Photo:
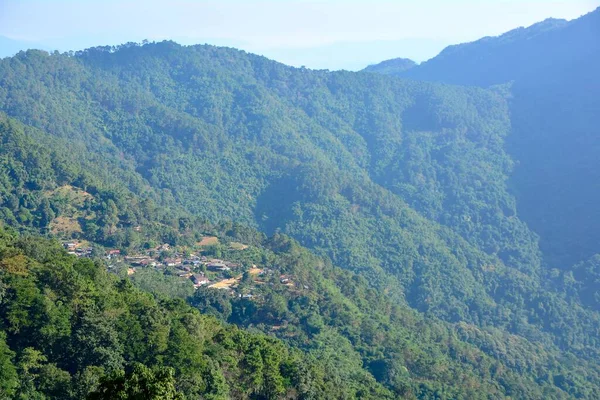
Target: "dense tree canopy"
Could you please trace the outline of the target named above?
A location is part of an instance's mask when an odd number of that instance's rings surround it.
[[[521,218],[540,235],[545,261],[554,268],[565,269],[599,252],[600,233],[597,228],[600,218],[600,212],[596,205],[600,200],[600,191],[594,185],[600,178],[597,161],[600,157],[598,142],[600,80],[597,73],[600,67],[600,8],[573,21],[549,19],[526,28],[519,28],[496,37],[484,38],[474,42],[449,47],[436,57],[408,71],[395,71],[395,75],[422,80],[486,87],[510,84],[509,104],[512,128],[507,140],[507,149],[518,165],[510,180],[517,198]],[[383,68],[374,71],[387,73]]]
[[[0,215],[3,225],[22,234],[1,232],[0,261],[0,394],[25,398],[134,398],[142,393],[148,398],[387,398],[536,398],[599,397],[600,323],[597,258],[588,253],[574,268],[546,263],[536,235],[521,218],[518,200],[508,188],[516,163],[507,149],[514,123],[508,87],[487,89],[410,81],[374,74],[296,69],[232,49],[161,42],[96,48],[65,54],[30,51],[0,60]],[[30,234],[85,239],[98,246],[114,247],[126,253],[166,243],[177,245],[196,243],[202,235],[210,234],[251,245],[251,250],[229,254],[227,248],[212,248],[211,252],[274,268],[295,277],[297,290],[287,290],[277,278],[262,286],[259,300],[229,296],[213,290],[177,286],[169,276],[146,271],[129,280],[107,273],[104,263],[70,257],[54,245]],[[251,284],[252,276],[245,276],[241,284]]]

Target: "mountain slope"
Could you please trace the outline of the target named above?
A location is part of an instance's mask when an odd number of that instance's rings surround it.
[[[570,21],[549,19],[525,28],[518,28],[497,37],[487,37],[474,42],[450,46],[445,49],[437,56],[402,74],[406,77],[465,85],[490,86],[533,77],[538,74],[543,75],[550,75],[561,70],[570,64],[575,65],[598,58],[600,22],[600,8],[580,18]]]
[[[254,288],[255,299],[237,298],[215,289],[200,289],[187,301],[204,315],[165,293],[153,296],[132,286],[127,280],[107,273],[103,262],[70,256],[54,242],[33,237],[17,237],[0,229],[0,391],[3,396],[50,398],[113,398],[123,379],[134,381],[140,370],[188,398],[308,398],[458,398],[497,398],[509,395],[525,398],[596,397],[599,372],[596,367],[561,353],[496,330],[484,330],[465,323],[449,324],[421,316],[368,286],[367,280],[335,268],[279,234],[243,251],[224,249],[223,257],[277,269],[293,279],[296,290],[280,284],[277,279]],[[248,329],[241,330],[217,321],[209,313]]]
[[[335,262],[365,271],[388,271],[398,275],[415,306],[424,310],[453,304],[451,308],[437,311],[451,318],[466,317],[465,299],[479,301],[486,296],[472,291],[483,278],[478,270],[485,262],[477,248],[504,259],[511,267],[536,277],[539,264],[535,239],[514,215],[514,205],[502,185],[511,163],[502,152],[501,143],[509,125],[503,98],[481,90],[403,83],[390,87],[388,81],[376,75],[344,73],[304,72],[236,51],[206,47],[182,48],[168,42],[149,46],[124,48],[114,53],[104,49],[92,49],[74,58],[33,52],[5,61],[2,76],[6,95],[2,104],[7,113],[64,139],[86,141],[91,151],[104,151],[103,146],[117,147],[151,186],[169,193],[191,212],[214,221],[225,218],[257,225],[268,233],[281,228],[313,248],[329,254]],[[402,200],[410,200],[420,213],[453,229],[456,233],[478,245],[470,248],[464,240],[460,245],[473,260],[461,262],[454,247],[458,237],[421,217]],[[425,302],[429,284],[452,297],[465,297],[461,300]],[[441,273],[450,274],[451,286],[441,287],[434,276]],[[24,63],[30,67],[21,79],[11,79]],[[427,248],[423,247],[421,230],[430,232]],[[470,157],[457,156],[464,149],[469,149]],[[440,264],[424,262],[429,257]],[[31,86],[39,80],[45,84]]]
[[[188,301],[204,312],[212,312],[215,304],[229,304],[229,315],[216,314],[232,323],[276,335],[295,349],[326,361],[326,365],[317,365],[308,359],[294,359],[293,363],[338,372],[315,386],[296,388],[293,383],[284,390],[314,392],[320,397],[350,396],[384,398],[391,395],[383,386],[397,395],[426,397],[435,392],[451,397],[518,393],[521,398],[536,398],[547,392],[559,397],[568,393],[592,390],[596,378],[588,372],[579,372],[586,379],[570,387],[558,387],[543,379],[536,386],[527,385],[514,368],[529,368],[532,379],[542,379],[536,369],[559,376],[567,375],[567,370],[549,366],[562,364],[591,371],[594,367],[564,359],[557,348],[542,348],[519,337],[499,332],[485,333],[472,324],[449,325],[433,319],[424,319],[405,305],[370,288],[367,281],[333,268],[286,238],[276,237],[267,241],[252,239],[259,247],[250,249],[250,254],[220,250],[225,258],[279,268],[294,279],[301,293],[279,286],[261,289],[261,303],[200,290]],[[40,292],[35,301],[65,305],[75,301],[67,295],[47,295],[58,288],[38,277],[55,274],[46,267],[22,271],[21,252],[47,265],[74,265],[82,269],[86,262],[77,262],[50,244],[38,239],[18,239],[5,235],[7,247],[0,254],[0,320],[0,332],[5,329],[7,364],[3,371],[16,371],[32,380],[30,385],[12,376],[3,377],[7,393],[81,398],[82,394],[96,389],[98,379],[109,379],[122,368],[135,371],[137,361],[153,368],[174,367],[174,386],[190,396],[197,392],[229,393],[235,397],[241,396],[243,380],[228,369],[214,373],[228,375],[226,385],[211,387],[211,382],[190,387],[185,381],[203,370],[201,365],[192,363],[184,369],[173,354],[152,355],[137,348],[135,354],[127,356],[141,339],[132,333],[132,319],[127,322],[127,330],[111,317],[101,327],[96,320],[85,324],[85,335],[92,335],[94,329],[113,330],[120,338],[110,343],[111,358],[125,359],[125,363],[115,366],[95,354],[110,349],[78,348],[79,365],[71,364],[54,354],[71,354],[70,343],[79,339],[63,331],[59,345],[52,345],[56,338],[43,333],[59,324],[49,311],[27,311],[28,319],[47,322],[27,328],[25,336],[35,338],[35,344],[21,340],[25,327],[15,333],[13,314],[26,312],[20,305],[31,300],[19,292],[19,285],[36,283]],[[85,219],[102,228],[108,217],[93,204],[106,201],[107,189],[91,163],[83,178],[77,176],[79,165],[61,154],[61,141],[51,137],[39,137],[40,132],[5,117],[1,122],[2,156],[7,197],[21,196],[18,210],[5,209],[4,221],[27,231],[52,225],[50,213],[59,218],[74,212],[84,213]],[[87,229],[79,235],[135,250],[157,237],[148,235],[135,241],[117,241],[123,230],[127,239],[134,232],[128,219],[133,215],[146,232],[161,215],[148,213],[132,192],[108,197],[119,210],[112,233],[90,235]],[[202,224],[211,234],[233,232],[232,241],[261,237],[235,227],[220,228]],[[85,205],[72,198],[54,196],[58,189],[71,188],[67,193],[80,193],[79,183],[88,189]],[[222,335],[206,339],[213,342],[210,357],[227,357],[230,347],[220,348]],[[105,288],[116,279],[104,276],[104,265],[95,265],[93,281]],[[32,351],[45,359],[31,372],[24,372],[28,367],[22,362]],[[186,243],[185,236],[173,241],[174,227],[160,224],[171,244]],[[80,278],[67,267],[61,274],[60,282]],[[343,390],[333,388],[328,381],[349,379]],[[186,338],[189,347],[205,345],[199,337]],[[519,354],[498,348],[509,344],[519,347]],[[250,339],[251,346],[267,346],[262,339]],[[487,368],[505,371],[489,378]],[[238,340],[249,335],[238,331],[234,337]],[[243,370],[243,375],[256,376],[256,371]],[[334,354],[333,349],[344,349],[343,354]],[[249,348],[240,348],[238,352],[248,354]],[[77,328],[76,336],[84,333],[84,328]],[[174,329],[167,324],[155,329]],[[33,138],[46,141],[41,147]],[[122,294],[110,292],[111,299]],[[136,310],[144,319],[146,311]],[[31,280],[19,279],[25,273]],[[102,295],[93,302],[103,302]],[[110,307],[103,312],[113,314]],[[15,213],[19,218],[7,218]]]
[[[74,156],[69,159],[81,169],[116,171],[113,179],[100,180],[131,193],[121,203],[104,201],[100,240],[115,240],[114,229],[134,226],[120,210],[130,198],[141,203],[149,197],[165,208],[165,218],[154,218],[151,212],[141,213],[148,223],[155,221],[167,227],[186,226],[186,221],[168,216],[174,211],[215,221],[238,220],[270,233],[284,232],[343,267],[361,274],[367,286],[383,293],[393,305],[407,304],[433,320],[440,318],[460,331],[465,340],[496,361],[505,356],[489,330],[510,341],[522,342],[525,348],[541,348],[566,364],[592,372],[576,379],[561,373],[544,375],[556,361],[545,359],[532,368],[532,378],[558,395],[592,397],[597,385],[599,314],[582,290],[543,270],[536,236],[520,218],[506,183],[515,165],[504,149],[510,130],[509,107],[501,91],[404,81],[374,74],[298,70],[240,51],[205,46],[182,47],[170,42],[89,49],[73,56],[31,51],[0,61],[0,109],[50,141],[68,144]],[[8,174],[11,194],[30,187]],[[500,391],[505,394],[517,393],[534,398],[540,393],[519,392],[512,383]],[[383,373],[375,357],[372,372],[382,380],[396,369]],[[2,198],[2,206],[18,212],[20,206]],[[423,368],[418,376],[441,374],[438,370]],[[480,377],[493,372],[475,365]],[[508,360],[512,372],[523,367]],[[20,152],[13,152],[8,159],[20,160]],[[248,324],[258,322],[243,318],[234,322]],[[88,160],[97,152],[103,160]],[[454,348],[444,347],[439,351],[453,353]],[[127,248],[126,237],[117,243]]]
[[[0,230],[0,382],[0,394],[4,398],[75,399],[111,399],[122,386],[144,385],[143,380],[136,381],[135,374],[143,371],[144,378],[158,381],[147,385],[157,390],[157,385],[169,385],[172,392],[178,391],[181,397],[169,397],[164,393],[151,398],[249,398],[308,397],[316,395],[325,398],[392,398],[391,394],[356,365],[346,366],[333,375],[323,359],[291,349],[279,340],[257,333],[251,333],[220,323],[212,317],[202,315],[181,301],[170,299],[157,299],[108,273],[101,263],[70,256],[54,243],[34,238],[15,238]],[[149,389],[141,389],[147,399]],[[122,382],[123,378],[132,380],[127,385]]]
[[[128,161],[110,155],[115,153],[114,147],[107,147],[104,154],[90,151],[84,143],[65,140],[47,134],[4,115],[0,114],[0,177],[0,190],[2,223],[28,233],[36,232],[57,235],[64,238],[84,238],[109,246],[139,246],[144,240],[173,238],[179,227],[179,219],[191,217],[168,199],[164,199],[139,176]],[[136,233],[134,227],[144,225],[144,234]]]
[[[596,162],[600,157],[598,144],[599,108],[600,79],[596,71],[600,70],[600,8],[574,21],[548,20],[527,28],[520,28],[495,38],[485,38],[475,42],[449,47],[438,56],[400,75],[421,80],[483,86],[511,83],[509,104],[511,113],[512,132],[507,141],[507,148],[513,159],[518,162],[511,184],[516,194],[520,217],[540,236],[546,262],[553,267],[565,269],[578,262],[600,252],[600,234],[596,228],[600,218],[596,205],[600,199],[600,190],[595,183],[600,177]]]

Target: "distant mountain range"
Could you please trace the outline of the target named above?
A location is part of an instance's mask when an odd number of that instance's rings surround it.
[[[473,85],[485,87],[521,79],[532,74],[544,74],[548,68],[553,69],[591,59],[597,58],[600,45],[599,32],[600,8],[578,19],[570,21],[555,19],[548,19],[526,28],[518,28],[496,37],[486,37],[473,42],[449,46],[435,57],[422,63],[408,72],[403,65],[399,65],[399,70],[387,69],[379,72],[417,79],[464,85]],[[365,71],[377,71],[376,66],[368,66]],[[390,60],[377,65],[389,65]]]
[[[448,44],[445,40],[411,38],[395,40],[380,40],[364,42],[339,42],[311,47],[280,47],[261,49],[254,49],[250,43],[239,40],[231,40],[216,38],[196,38],[182,37],[172,39],[179,43],[187,45],[208,43],[212,45],[232,47],[260,54],[267,57],[295,67],[305,66],[314,69],[347,70],[358,71],[365,63],[392,55],[399,51],[417,60],[425,60],[436,54]],[[20,51],[31,49],[40,49],[48,51],[52,51],[56,49],[60,51],[81,50],[100,43],[113,45],[123,43],[122,39],[109,35],[85,35],[80,37],[72,38],[68,37],[44,40],[39,42],[15,40],[6,37],[0,36],[0,58],[14,55]]]

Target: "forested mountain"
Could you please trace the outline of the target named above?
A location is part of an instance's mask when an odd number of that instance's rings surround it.
[[[254,396],[277,397],[280,393],[305,398],[391,398],[399,395],[424,398],[513,394],[534,399],[544,394],[589,393],[589,384],[597,379],[591,365],[563,357],[557,349],[542,349],[518,337],[499,332],[485,332],[470,324],[447,325],[433,319],[424,319],[406,306],[371,288],[367,280],[338,271],[281,236],[266,241],[243,230],[233,238],[261,245],[250,256],[251,262],[281,265],[305,290],[297,295],[277,287],[265,293],[265,302],[257,308],[256,303],[201,289],[188,302],[202,311],[243,327],[254,327],[273,335],[273,327],[286,325],[274,333],[300,353],[294,353],[278,341],[229,329],[208,318],[192,324],[196,331],[190,331],[191,319],[199,318],[190,308],[174,302],[166,291],[157,301],[103,271],[106,266],[67,256],[52,243],[4,234],[0,256],[0,314],[4,335],[3,394],[23,397],[72,398],[112,398],[117,393],[139,391],[147,385],[164,397],[167,389],[193,398],[198,392],[209,398]],[[48,136],[5,117],[2,122],[2,147],[7,205],[3,220],[25,230],[52,228],[55,217],[97,226],[91,233],[86,229],[78,234],[109,244],[135,246],[158,235],[174,243],[186,242],[186,235],[174,236],[181,221],[156,223],[162,214],[149,210],[118,182],[111,186],[101,175],[101,168],[78,169],[87,153],[75,162],[61,150],[66,143]],[[569,379],[576,373],[585,380],[559,389],[533,371],[539,369],[551,374],[553,379]],[[132,238],[131,219],[147,227],[158,226],[148,236]],[[83,203],[78,201],[74,184],[87,190]],[[221,228],[202,224],[201,230],[226,234]],[[114,312],[130,306],[125,316]],[[532,386],[522,375],[539,382]],[[231,367],[231,357],[236,357],[237,368]],[[161,344],[150,347],[142,345],[147,342]],[[273,351],[287,355],[273,358]],[[111,207],[121,210],[111,216]],[[155,321],[154,314],[166,315]]]
[[[448,47],[436,57],[410,70],[395,73],[399,76],[422,80],[486,87],[493,85],[510,84],[509,103],[512,127],[507,143],[508,152],[518,164],[511,182],[518,201],[519,216],[540,236],[545,259],[550,266],[565,269],[600,252],[600,211],[597,206],[600,197],[598,161],[600,157],[599,137],[600,79],[597,72],[600,68],[600,8],[574,21],[547,20],[526,28],[520,28],[497,37],[488,37],[475,42]]]
[[[62,376],[70,396],[81,396],[77,378],[89,366],[60,359],[77,340],[82,292],[64,292],[55,273],[86,282],[99,305],[93,312],[109,315],[117,363],[93,362],[93,378],[105,382],[95,388],[106,394],[143,374],[188,397],[212,391],[201,371],[218,364],[214,398],[274,398],[285,395],[302,398],[405,397],[420,398],[594,398],[600,396],[600,325],[597,257],[557,271],[544,264],[536,233],[521,218],[523,193],[511,194],[510,183],[518,180],[514,136],[519,114],[514,113],[517,84],[489,89],[404,80],[377,74],[319,71],[293,68],[238,50],[208,46],[183,47],[171,42],[96,48],[65,54],[28,51],[0,61],[0,161],[0,213],[5,224],[25,234],[37,233],[80,238],[127,251],[159,241],[175,244],[194,243],[207,229],[222,236],[243,234],[261,256],[256,261],[284,268],[299,278],[306,293],[292,293],[265,288],[263,305],[199,290],[183,305],[164,293],[148,294],[104,273],[102,265],[81,264],[56,251],[48,257],[30,252],[21,239],[5,238],[6,255],[22,261],[2,263],[1,328],[6,332],[4,357],[17,375],[32,369],[20,361],[36,350],[37,367]],[[179,341],[177,318],[196,320],[187,348],[198,342],[202,366],[186,368],[169,350],[169,340]],[[128,340],[127,326],[148,322],[146,306],[161,316],[159,346],[151,349],[128,350],[149,341],[141,336]],[[145,300],[140,312],[124,307],[134,320],[119,320],[129,289]],[[14,329],[12,319],[50,322],[30,327],[31,343],[21,343],[22,332]],[[63,333],[45,332],[59,323],[44,313],[61,302]],[[65,391],[54,395],[45,375],[30,380],[46,396],[65,397]],[[190,310],[190,306],[251,331],[240,331]],[[257,341],[265,371],[246,359]],[[10,394],[25,390],[22,382],[3,389]],[[27,303],[44,305],[30,319]],[[264,358],[273,351],[282,356],[273,364]],[[27,286],[27,300],[20,300],[19,284]],[[291,365],[310,366],[313,370],[299,373]],[[281,234],[293,237],[311,253]],[[274,236],[267,240],[252,229]]]

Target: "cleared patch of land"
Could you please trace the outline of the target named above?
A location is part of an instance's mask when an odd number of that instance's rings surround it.
[[[230,244],[230,248],[236,250],[244,250],[248,248],[248,245],[243,244],[238,242],[231,242]]]
[[[198,246],[210,246],[218,244],[219,242],[218,238],[213,236],[206,236],[208,237],[203,237],[202,240],[197,243]]]
[[[220,289],[226,289],[230,288],[233,284],[236,284],[239,278],[232,278],[230,279],[226,279],[216,283],[208,286],[209,288]]]
[[[87,199],[92,199],[93,197],[91,194],[78,188],[74,187],[70,185],[65,185],[57,188],[47,193],[49,197],[63,198],[68,201],[68,203],[78,206],[82,206]]]
[[[72,217],[61,216],[56,218],[52,221],[50,225],[50,229],[52,234],[62,236],[67,235],[67,236],[73,233],[82,233],[82,229],[80,224],[77,219]]]

